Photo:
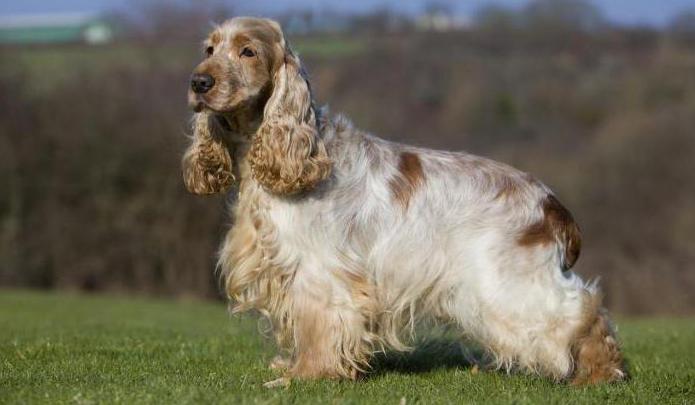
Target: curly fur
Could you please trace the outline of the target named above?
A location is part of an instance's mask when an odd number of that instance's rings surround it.
[[[356,378],[368,369],[375,350],[407,350],[417,323],[432,320],[453,325],[488,349],[498,367],[521,369],[580,384],[620,380],[626,375],[616,338],[594,285],[585,283],[570,268],[579,255],[580,235],[574,219],[544,184],[509,166],[465,153],[438,152],[385,141],[354,129],[346,119],[314,109],[309,86],[297,56],[291,52],[277,23],[266,19],[234,18],[217,27],[205,44],[215,50],[194,71],[213,75],[218,83],[208,94],[189,93],[189,100],[203,126],[183,162],[205,174],[232,173],[240,180],[233,210],[234,224],[224,239],[219,254],[219,269],[235,312],[255,310],[269,318],[279,347],[290,356],[272,363],[286,365],[286,378]],[[230,184],[227,175],[215,184]],[[217,147],[201,148],[215,139]],[[198,156],[204,153],[218,154],[217,158]],[[221,189],[189,187],[192,191]]]
[[[232,161],[227,147],[222,138],[214,133],[219,131],[219,124],[215,123],[211,113],[198,113],[194,119],[194,132],[191,144],[184,154],[182,161],[182,168],[184,183],[190,193],[203,195],[226,192],[235,180],[232,170]]]
[[[315,115],[308,83],[300,69],[299,60],[288,50],[285,54],[283,63],[276,73],[273,82],[273,92],[265,107],[264,120],[255,137],[248,157],[252,173],[256,180],[270,191],[277,194],[293,194],[311,189],[330,174],[331,164],[322,141],[318,134]]]

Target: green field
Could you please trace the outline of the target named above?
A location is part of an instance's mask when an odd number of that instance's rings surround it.
[[[260,336],[258,322],[251,318],[230,318],[223,304],[158,300],[126,297],[112,297],[0,290],[0,402],[7,403],[312,403],[362,403],[397,404],[405,399],[406,403],[589,403],[617,402],[638,403],[695,403],[695,321],[686,319],[632,319],[619,322],[620,332],[633,377],[628,383],[579,389],[555,384],[537,377],[499,372],[473,372],[450,347],[433,345],[433,350],[382,362],[382,366],[363,382],[320,381],[294,382],[289,388],[268,390],[261,385],[276,376],[267,366],[274,353],[271,344]]]

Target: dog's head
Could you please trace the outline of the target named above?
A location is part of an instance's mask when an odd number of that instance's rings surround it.
[[[252,18],[234,18],[217,27],[204,42],[205,59],[193,70],[188,97],[191,108],[198,113],[213,114],[222,129],[231,132],[254,128],[254,133],[251,139],[252,145],[246,157],[249,161],[254,178],[269,191],[278,194],[293,194],[313,187],[330,173],[331,165],[317,129],[316,117],[310,90],[298,57],[290,50],[279,24],[272,20]],[[252,126],[253,121],[259,123],[257,130]],[[197,120],[206,123],[210,120]]]
[[[271,90],[273,77],[283,63],[285,51],[285,44],[280,26],[273,20],[249,18],[234,18],[217,27],[203,43],[204,60],[193,70],[189,91],[189,104],[196,112],[207,108],[221,114],[231,114],[241,109],[250,108],[249,104],[267,101]]]

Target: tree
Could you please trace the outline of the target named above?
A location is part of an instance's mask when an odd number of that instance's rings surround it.
[[[607,24],[601,12],[595,5],[586,0],[532,0],[525,8],[523,13],[526,24],[531,28],[538,29],[542,31],[558,31],[577,30],[587,32],[592,32],[601,29]]]
[[[199,41],[205,34],[211,30],[213,23],[220,23],[233,16],[232,9],[221,0],[190,0],[182,2],[171,2],[159,0],[149,2],[135,3],[134,7],[127,13],[121,16],[121,25],[128,28],[130,34],[136,38],[161,42],[184,41]]]
[[[485,5],[475,12],[474,23],[477,28],[488,31],[508,31],[519,26],[519,18],[518,14],[508,8],[498,5]]]
[[[675,16],[668,26],[667,30],[670,35],[681,40],[695,40],[695,9],[691,10],[686,10]]]

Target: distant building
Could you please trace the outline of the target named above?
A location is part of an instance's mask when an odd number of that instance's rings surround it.
[[[465,16],[447,13],[442,11],[438,11],[434,12],[429,12],[419,16],[416,20],[416,27],[422,31],[442,31],[463,30],[471,27],[472,23],[471,19]]]
[[[92,14],[72,13],[68,14],[43,14],[4,16],[0,17],[0,44],[35,44],[58,43],[76,43],[99,44],[107,43],[113,40],[114,31],[111,25]]]

